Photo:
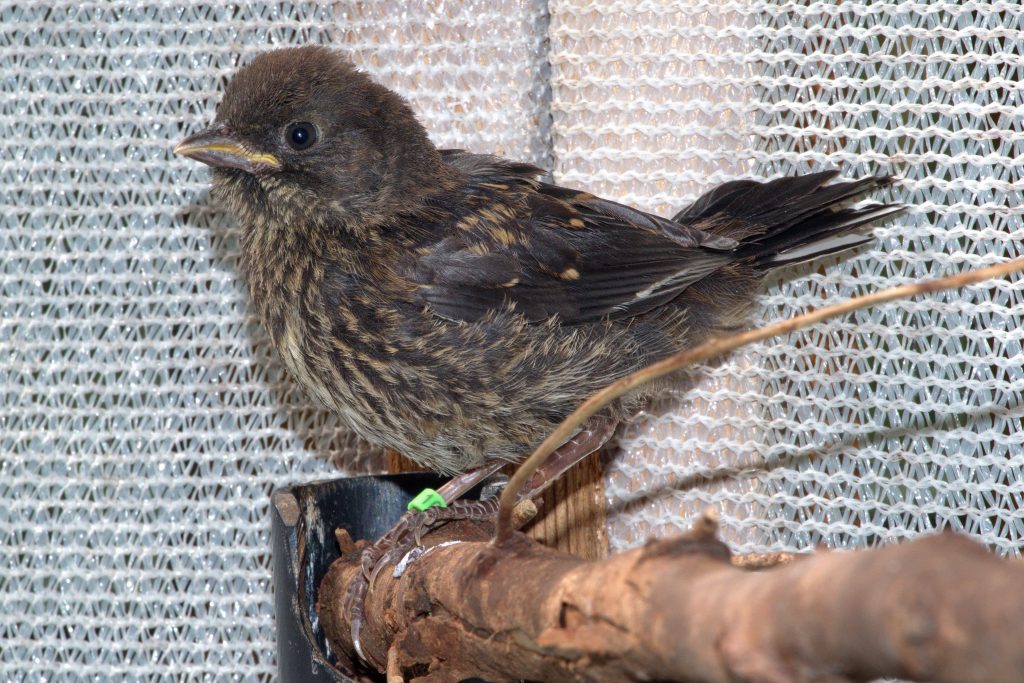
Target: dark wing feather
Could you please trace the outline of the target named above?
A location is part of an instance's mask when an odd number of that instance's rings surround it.
[[[678,296],[685,288],[735,258],[736,240],[714,235],[587,194],[535,181],[538,169],[525,164],[513,164],[496,158],[445,150],[445,158],[469,177],[466,194],[478,203],[463,217],[454,206],[449,214],[457,217],[442,239],[425,247],[411,267],[411,276],[420,286],[420,296],[440,317],[472,322],[509,306],[533,322],[556,315],[569,324],[627,317],[646,312]]]

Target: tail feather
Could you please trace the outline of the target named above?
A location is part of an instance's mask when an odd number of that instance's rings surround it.
[[[781,233],[780,237],[789,238],[788,242],[782,239],[769,245],[767,249],[761,249],[762,244],[753,247],[757,252],[756,263],[767,268],[775,268],[790,265],[849,250],[873,242],[873,236],[864,234],[859,230],[872,226],[904,211],[905,207],[900,205],[871,204],[861,208],[836,211],[833,218],[826,218],[814,223],[810,232],[802,234]]]
[[[757,266],[769,269],[800,262],[851,249],[871,241],[871,236],[862,234],[864,229],[903,211],[904,206],[873,203],[855,206],[863,196],[895,183],[891,176],[870,177],[846,182],[830,183],[839,173],[831,170],[795,177],[785,177],[762,183],[748,180],[735,181],[719,186],[676,215],[673,219],[741,242],[740,256],[752,259]]]

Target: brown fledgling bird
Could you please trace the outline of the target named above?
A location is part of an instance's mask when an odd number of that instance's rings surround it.
[[[291,375],[320,403],[339,414],[358,433],[439,472],[461,472],[493,460],[520,460],[583,400],[615,379],[718,334],[743,326],[764,275],[774,268],[859,246],[872,239],[858,231],[901,210],[878,203],[850,208],[860,197],[892,182],[886,176],[839,183],[831,171],[761,183],[747,179],[723,184],[667,220],[587,193],[542,182],[538,168],[492,156],[435,148],[405,100],[357,70],[334,50],[310,47],[266,52],[238,71],[227,87],[212,127],[181,142],[176,151],[212,166],[213,195],[238,218],[251,299]],[[632,412],[654,387],[612,407],[612,418]]]

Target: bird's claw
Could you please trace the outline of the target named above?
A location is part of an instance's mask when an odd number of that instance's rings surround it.
[[[369,662],[363,651],[360,638],[360,633],[364,620],[366,596],[383,569],[395,564],[411,551],[422,545],[422,539],[425,533],[450,521],[462,520],[483,521],[492,519],[498,509],[498,499],[483,501],[454,501],[446,508],[434,507],[422,512],[418,511],[407,512],[394,526],[375,543],[364,550],[360,559],[360,573],[350,581],[343,604],[350,626],[350,634],[355,651],[361,660]]]

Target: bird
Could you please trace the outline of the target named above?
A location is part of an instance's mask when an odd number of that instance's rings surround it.
[[[252,303],[291,377],[316,401],[369,441],[388,446],[435,472],[456,474],[492,461],[516,462],[583,400],[614,380],[709,338],[745,327],[765,276],[777,268],[858,247],[873,240],[863,229],[901,211],[900,205],[850,205],[894,181],[887,175],[835,183],[835,170],[767,181],[739,180],[719,185],[668,220],[580,190],[543,181],[541,168],[491,155],[435,147],[407,101],[353,66],[339,50],[313,46],[265,51],[239,70],[227,85],[211,127],[178,143],[176,152],[211,166],[212,194],[238,221],[243,267]],[[614,418],[626,417],[659,390],[649,386],[610,408]]]
[[[266,51],[238,70],[226,85],[211,126],[182,140],[174,151],[210,166],[212,195],[238,222],[244,275],[252,304],[289,374],[315,402],[335,413],[363,439],[392,448],[428,469],[455,476],[445,499],[457,498],[469,485],[504,463],[520,461],[587,397],[619,378],[714,337],[745,328],[765,277],[775,269],[860,247],[873,240],[868,228],[901,212],[902,206],[860,201],[895,182],[886,174],[839,182],[835,169],[763,182],[747,178],[723,183],[667,219],[590,193],[548,182],[542,169],[528,163],[434,145],[407,101],[351,64],[340,51],[317,45]],[[665,387],[647,386],[617,401],[564,447],[570,464],[600,446],[615,427]],[[358,614],[352,627],[358,650]]]

